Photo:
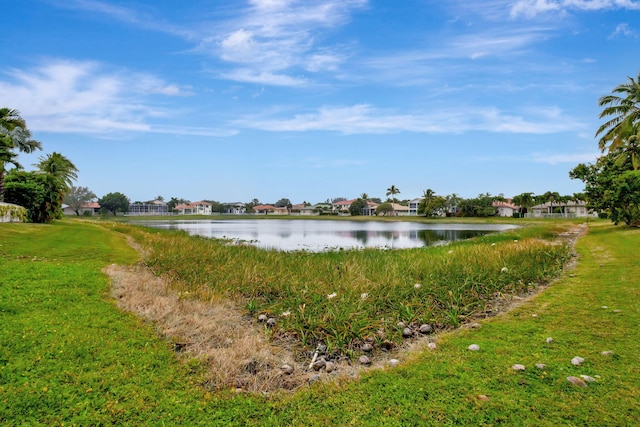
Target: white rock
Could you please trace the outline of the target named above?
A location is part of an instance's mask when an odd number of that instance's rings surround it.
[[[364,355],[362,356],[360,356],[359,361],[360,364],[365,365],[370,365],[371,363],[371,362],[370,358]]]
[[[580,376],[584,381],[589,382],[595,382],[596,380],[596,379],[590,376],[586,375],[580,375]]]
[[[361,350],[365,352],[371,352],[373,350],[373,346],[369,343],[365,343],[361,346]]]
[[[608,306],[604,305],[600,307],[603,309],[608,309]]]
[[[516,371],[525,371],[525,366],[521,364],[514,364],[513,366],[512,364],[512,369]]]
[[[268,318],[267,315],[263,314],[260,314],[258,317],[258,321],[262,322],[266,322]]]
[[[436,350],[437,348],[437,347],[436,343],[432,342],[431,342],[429,343],[428,344],[428,348],[432,350]]]
[[[605,351],[604,350],[601,354],[601,355],[606,356],[610,356],[614,354],[614,352],[609,350]]]
[[[388,362],[389,366],[391,367],[395,367],[399,365],[400,361],[397,359],[390,359]]]
[[[544,370],[546,368],[546,364],[542,363],[536,363],[535,366],[537,369]]]
[[[546,343],[549,344],[553,342],[553,338],[549,337],[546,339]]]
[[[407,327],[406,329],[405,327],[402,333],[402,336],[406,338],[409,337],[411,337],[413,335],[413,331],[412,329]]]
[[[283,364],[281,368],[281,371],[285,374],[289,375],[293,373],[294,371],[294,367],[288,364]]]
[[[585,381],[578,377],[572,376],[570,376],[566,379],[574,385],[583,387],[587,387],[587,385]]]
[[[468,350],[473,351],[479,351],[480,349],[479,345],[475,344],[471,344],[473,345],[469,345]]]
[[[422,334],[428,334],[432,332],[433,331],[433,327],[431,325],[427,324],[422,324],[419,329],[419,332]]]
[[[582,364],[585,360],[584,358],[577,356],[571,359],[571,363],[576,366],[578,366]]]

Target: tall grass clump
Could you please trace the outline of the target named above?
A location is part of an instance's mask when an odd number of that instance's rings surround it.
[[[275,339],[291,339],[310,349],[322,341],[331,351],[347,354],[356,353],[365,340],[384,348],[392,348],[402,343],[404,326],[430,324],[437,330],[454,328],[472,316],[487,316],[496,312],[496,305],[506,297],[525,293],[557,276],[571,256],[571,248],[565,243],[553,243],[549,238],[572,225],[565,223],[560,226],[534,226],[441,247],[387,251],[372,249],[318,253],[269,251],[246,245],[231,244],[227,241],[190,236],[181,231],[151,230],[124,224],[113,224],[115,230],[128,234],[146,248],[144,263],[155,273],[168,279],[171,287],[183,295],[208,301],[223,299],[231,301],[254,317],[262,313],[277,320],[276,326],[268,330]]]

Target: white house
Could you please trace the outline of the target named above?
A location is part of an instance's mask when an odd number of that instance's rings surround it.
[[[496,208],[497,216],[506,217],[513,217],[515,212],[516,213],[520,211],[520,206],[513,204],[511,199],[507,199],[506,201],[497,201],[497,200],[492,203],[492,206]]]
[[[352,199],[350,200],[345,200],[332,203],[332,210],[333,212],[344,213],[348,213],[351,205],[356,199]]]
[[[590,214],[585,201],[576,200],[578,201],[558,202],[549,202],[531,207],[530,212],[527,216],[537,218],[551,218],[555,217],[562,218],[588,217]]]
[[[188,215],[211,215],[212,211],[212,207],[211,203],[203,201],[186,204],[181,204],[176,206],[175,209],[179,214]]]
[[[224,206],[224,210],[225,214],[241,215],[246,213],[246,206],[244,203],[240,202],[235,202],[231,203],[225,203]]]
[[[409,202],[408,209],[408,215],[417,216],[418,214],[418,209],[421,202],[421,201],[425,199],[423,197],[419,197],[414,199]]]
[[[79,215],[96,215],[100,213],[100,205],[96,202],[88,202],[90,203],[83,204],[79,210]],[[67,205],[62,206],[64,216],[65,215],[76,215],[76,213],[71,207]]]

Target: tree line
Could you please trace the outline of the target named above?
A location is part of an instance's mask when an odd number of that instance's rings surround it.
[[[598,146],[602,154],[593,164],[579,164],[569,172],[570,179],[579,179],[585,183],[585,192],[568,196],[552,192],[536,195],[530,192],[517,195],[511,200],[524,213],[534,205],[550,202],[559,203],[571,200],[585,200],[588,207],[609,218],[615,223],[623,222],[630,226],[640,226],[640,72],[637,78],[628,77],[626,82],[615,87],[610,94],[599,98],[598,105],[603,108],[600,115],[605,121],[597,130]],[[47,222],[62,216],[62,202],[68,203],[78,214],[82,205],[97,197],[86,187],[74,187],[72,183],[77,179],[78,170],[72,162],[61,154],[56,152],[40,157],[35,171],[27,172],[17,160],[19,153],[31,153],[42,148],[42,144],[33,138],[18,110],[2,107],[0,111],[0,201],[24,206],[28,210],[27,220],[34,222]],[[474,198],[465,199],[453,194],[445,196],[438,195],[431,189],[426,189],[423,194],[417,211],[420,215],[433,216],[445,213],[463,216],[491,216],[496,214],[495,201],[505,201],[505,197],[481,194]],[[379,203],[375,213],[383,215],[393,211],[393,203],[408,204],[408,200],[399,201],[396,196],[401,192],[395,185],[391,185],[386,192],[387,200],[383,202],[364,193],[353,202],[350,209],[352,215],[359,215],[371,200]],[[114,214],[119,211],[127,212],[129,200],[123,193],[110,193],[97,200],[100,206]],[[224,212],[224,204],[212,201],[213,212]],[[188,200],[172,198],[168,203],[170,209]],[[290,199],[282,198],[274,205],[291,207]],[[260,202],[255,199],[245,205],[248,212]]]

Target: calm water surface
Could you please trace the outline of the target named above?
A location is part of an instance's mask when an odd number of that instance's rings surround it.
[[[394,249],[413,248],[446,244],[450,242],[515,228],[517,225],[499,224],[424,224],[412,222],[348,221],[313,220],[181,220],[179,221],[135,221],[136,224],[157,228],[185,230],[190,234],[213,238],[222,238],[240,242],[249,243],[262,248],[288,251],[305,250],[315,252],[340,249],[380,248]]]

